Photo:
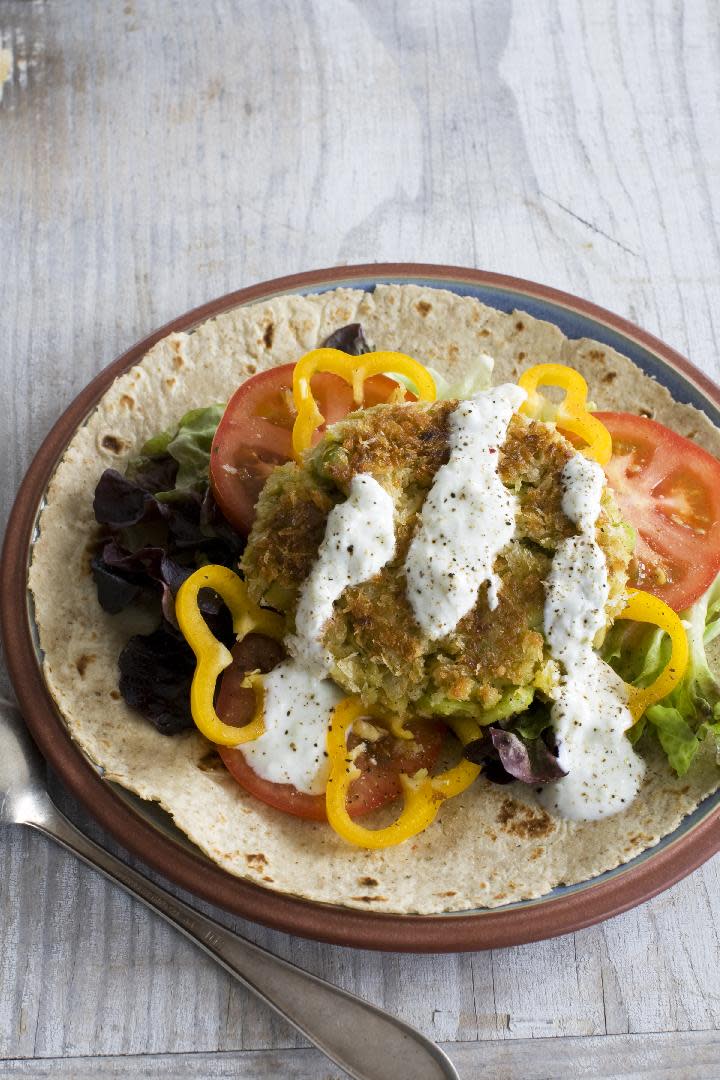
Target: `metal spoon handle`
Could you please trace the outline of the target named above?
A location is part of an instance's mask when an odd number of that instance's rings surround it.
[[[31,825],[54,839],[135,896],[177,928],[301,1032],[339,1066],[358,1080],[460,1080],[451,1062],[438,1046],[412,1027],[355,996],[328,983],[240,937],[185,904],[84,836],[48,799],[47,812]]]

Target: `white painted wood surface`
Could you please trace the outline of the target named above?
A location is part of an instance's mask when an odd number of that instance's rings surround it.
[[[549,1040],[528,1039],[478,1044],[446,1042],[442,1047],[451,1054],[462,1077],[471,1080],[546,1080],[552,1076],[598,1080],[639,1080],[686,1077],[690,1080],[716,1080],[720,1072],[720,1036],[716,1033],[690,1033],[578,1038],[568,1037]],[[141,1077],[145,1080],[179,1080],[229,1078],[244,1080],[343,1080],[344,1075],[313,1048],[290,1051],[256,1051],[147,1055],[105,1059],[101,1066],[104,1077],[129,1078]],[[26,1077],[31,1063],[36,1080],[93,1080],[98,1074],[98,1058],[46,1058],[29,1063],[21,1058],[5,1062],[4,1077]]]
[[[336,263],[407,259],[475,266],[524,276],[579,293],[640,323],[717,377],[720,306],[720,22],[717,0],[506,0],[0,0],[0,47],[12,55],[0,105],[0,492],[4,517],[23,472],[53,420],[91,376],[129,344],[181,311],[234,288],[273,276]],[[295,940],[218,914],[257,941],[400,1014],[449,1046],[465,1076],[718,1076],[720,863],[717,859],[641,909],[564,939],[486,954],[434,957],[375,955]],[[3,1075],[328,1077],[336,1074],[227,976],[137,904],[41,838],[16,830],[0,838],[0,1055]],[[87,815],[65,798],[64,804],[98,837]]]

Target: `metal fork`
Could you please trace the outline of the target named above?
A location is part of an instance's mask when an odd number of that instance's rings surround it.
[[[306,972],[237,935],[184,903],[86,837],[56,807],[47,791],[45,764],[15,706],[0,702],[0,825],[26,824],[52,838],[136,897],[186,936],[299,1031],[353,1078],[364,1080],[459,1080],[456,1070],[442,1050],[414,1028],[369,1003]]]

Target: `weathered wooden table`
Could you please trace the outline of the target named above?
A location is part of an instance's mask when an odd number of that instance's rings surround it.
[[[578,293],[640,322],[717,377],[720,324],[720,23],[717,1],[491,0],[0,0],[0,75],[8,69],[0,103],[0,490],[5,515],[31,455],[60,411],[97,370],[133,341],[190,306],[257,280],[337,263],[408,259],[469,265],[525,276]],[[720,861],[715,860],[653,902],[603,925],[559,940],[486,954],[416,957],[356,952],[305,942],[236,921],[249,937],[408,1018],[446,1046],[465,1077],[718,1076]],[[338,1072],[161,921],[41,837],[16,830],[0,837],[0,1055],[4,1077],[330,1077]],[[65,797],[64,804],[97,837],[89,817]]]

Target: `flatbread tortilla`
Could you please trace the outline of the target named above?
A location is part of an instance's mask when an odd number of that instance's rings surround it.
[[[520,312],[504,314],[468,297],[422,287],[381,285],[371,294],[346,288],[311,296],[284,296],[227,312],[187,333],[172,334],[156,344],[138,365],[117,379],[71,442],[51,482],[30,571],[47,683],[74,739],[109,779],[160,805],[207,856],[229,872],[281,892],[355,908],[402,913],[436,913],[498,906],[544,895],[557,885],[581,882],[625,862],[657,843],[720,784],[714,748],[707,739],[687,776],[675,778],[662,754],[640,744],[648,761],[646,781],[637,799],[624,813],[595,822],[579,823],[551,818],[521,785],[498,787],[482,781],[442,807],[438,819],[425,833],[397,848],[369,852],[347,845],[326,825],[296,820],[265,806],[239,787],[198,732],[165,737],[123,703],[117,688],[117,658],[128,637],[140,628],[133,614],[107,615],[99,607],[89,565],[97,530],[92,511],[92,492],[105,467],[123,468],[150,436],[175,424],[188,409],[228,398],[240,382],[258,370],[293,361],[346,322],[360,321],[373,347],[407,352],[453,381],[473,369],[479,352],[488,352],[496,361],[494,381],[514,380],[531,363],[557,360],[579,369],[589,382],[592,400],[605,409],[644,411],[720,456],[720,432],[696,408],[674,402],[668,392],[623,356],[592,340],[569,341],[556,327]]]

